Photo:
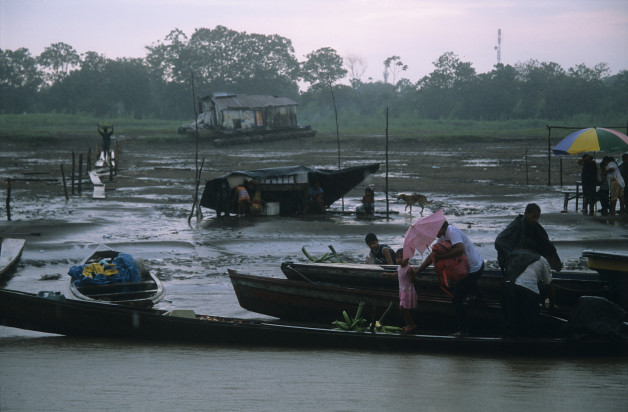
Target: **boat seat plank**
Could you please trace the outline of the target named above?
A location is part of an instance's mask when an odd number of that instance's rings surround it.
[[[116,292],[106,293],[92,294],[86,295],[89,297],[94,299],[98,298],[99,299],[105,297],[126,296],[130,295],[129,294],[128,290],[127,292]],[[137,295],[146,295],[151,296],[158,290],[154,289],[156,290],[143,290],[135,292],[131,292],[132,294]]]
[[[90,284],[81,286],[77,286],[77,289],[81,291],[98,290],[111,289],[124,288],[137,289],[141,290],[148,286],[155,286],[155,282],[151,280],[147,281],[133,282],[122,282],[102,284]]]

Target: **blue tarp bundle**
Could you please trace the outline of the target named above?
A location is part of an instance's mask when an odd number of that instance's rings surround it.
[[[104,262],[72,266],[68,273],[73,279],[74,284],[78,286],[89,284],[103,284],[123,282],[137,282],[142,280],[137,266],[133,257],[129,254],[123,253],[119,253],[113,260],[111,264]]]

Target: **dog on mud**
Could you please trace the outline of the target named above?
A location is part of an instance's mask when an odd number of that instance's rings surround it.
[[[427,200],[426,196],[420,194],[414,193],[416,194],[399,194],[396,200],[403,200],[406,204],[404,211],[410,208],[410,214],[412,214],[412,205],[416,204],[421,207],[421,215],[423,212],[425,204],[430,204],[433,202]]]

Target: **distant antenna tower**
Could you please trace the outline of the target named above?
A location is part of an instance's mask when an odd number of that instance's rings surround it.
[[[498,29],[498,45],[493,48],[497,51],[497,64],[500,64],[501,62],[501,29]]]

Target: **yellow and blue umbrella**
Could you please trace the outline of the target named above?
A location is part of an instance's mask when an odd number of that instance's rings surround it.
[[[594,127],[579,130],[570,134],[557,144],[553,149],[554,154],[559,155],[569,155],[587,152],[595,152],[599,151],[612,153],[628,151],[628,136],[622,133],[612,129]]]

